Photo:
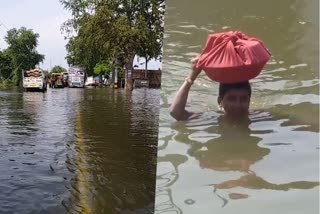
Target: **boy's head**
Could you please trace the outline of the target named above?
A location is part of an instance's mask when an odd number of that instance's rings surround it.
[[[224,109],[225,113],[227,116],[236,117],[240,117],[248,114],[249,107],[251,94],[251,88],[250,84],[247,80],[246,82],[242,82],[230,84],[220,83],[219,88],[218,104]]]

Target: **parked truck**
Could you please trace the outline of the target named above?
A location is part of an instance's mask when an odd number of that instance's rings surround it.
[[[29,91],[34,90],[32,91],[39,90],[45,93],[47,90],[47,85],[46,81],[45,72],[42,70],[38,68],[29,70],[24,70],[22,71],[22,75],[23,85],[24,91]]]
[[[65,86],[64,87],[63,77],[63,73],[51,73],[50,82],[50,87],[53,88],[64,88]]]
[[[68,86],[71,87],[84,88],[87,76],[85,71],[84,68],[79,67],[75,66],[71,66],[73,67],[69,67],[68,76]]]

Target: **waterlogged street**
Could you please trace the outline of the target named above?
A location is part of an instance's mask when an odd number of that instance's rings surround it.
[[[182,214],[205,213],[233,214],[237,213],[256,214],[283,213],[298,214],[302,213],[319,214],[319,8],[319,1],[315,0],[256,1],[252,0],[238,1],[218,1],[204,0],[200,3],[196,1],[171,0],[167,2],[166,9],[164,49],[160,117],[157,175],[157,187],[155,213],[173,213]],[[259,76],[251,81],[252,91],[250,119],[242,124],[228,123],[218,111],[219,107],[217,101],[219,85],[211,81],[203,72],[194,83],[189,94],[187,106],[188,111],[203,113],[199,118],[186,122],[177,122],[169,115],[168,108],[181,84],[190,72],[190,59],[198,55],[205,44],[208,33],[229,31],[230,30],[239,30],[261,39],[272,53],[272,57]]]
[[[16,89],[0,90],[0,205],[0,213],[152,213],[154,204],[156,156],[156,151],[158,128],[159,90],[145,89],[138,89],[126,94],[123,90],[114,90],[105,88],[87,89],[53,89],[49,88],[47,93],[35,92],[23,92]]]

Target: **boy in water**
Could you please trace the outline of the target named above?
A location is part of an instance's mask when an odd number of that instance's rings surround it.
[[[219,88],[218,104],[224,112],[226,117],[232,119],[236,119],[247,118],[248,114],[249,107],[251,94],[251,87],[249,81],[231,84],[226,84],[220,83]],[[201,69],[195,67],[198,57],[191,61],[192,65],[192,71],[190,75],[185,79],[185,81],[178,91],[175,97],[173,102],[170,107],[170,113],[176,120],[181,121],[188,120],[195,113],[188,112],[185,108],[189,92],[192,85],[195,80],[201,71]]]

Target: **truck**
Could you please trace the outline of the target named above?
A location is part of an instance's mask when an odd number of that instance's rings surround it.
[[[53,88],[64,88],[63,75],[63,73],[51,73],[50,83],[50,87]]]
[[[26,91],[31,91],[41,90],[39,91],[46,92],[47,90],[47,86],[45,72],[39,68],[34,68],[36,69],[24,70],[22,72],[22,84],[25,92]]]
[[[73,87],[83,88],[85,87],[86,77],[87,76],[85,72],[84,68],[79,67],[75,66],[71,66],[73,67],[69,67],[68,74],[68,86],[72,88]]]
[[[63,81],[64,87],[68,87],[68,81],[69,77],[68,76],[68,72],[64,72],[62,73],[63,75]]]

